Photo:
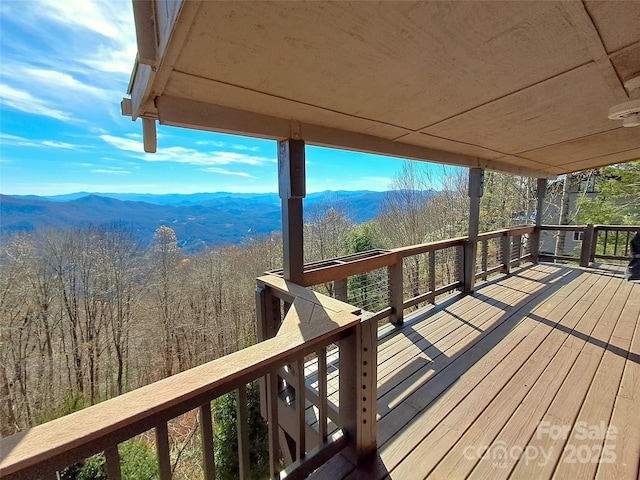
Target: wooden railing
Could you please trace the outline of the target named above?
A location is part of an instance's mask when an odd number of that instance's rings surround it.
[[[579,262],[580,266],[586,267],[597,260],[609,260],[628,261],[631,255],[630,242],[634,235],[640,231],[640,226],[590,225],[544,225],[540,228],[545,231],[572,233],[577,233],[580,238],[580,250],[573,256],[562,253],[557,255],[546,252],[541,255],[541,259],[552,261],[568,261]]]
[[[56,472],[100,452],[104,452],[109,478],[121,478],[118,444],[154,428],[160,480],[170,479],[172,474],[167,423],[178,416],[195,409],[199,411],[204,476],[208,479],[216,478],[212,430],[211,401],[235,389],[238,399],[239,478],[250,478],[248,423],[246,385],[262,378],[264,407],[268,419],[271,475],[278,478],[282,459],[278,401],[282,380],[278,372],[286,366],[294,366],[303,374],[293,378],[297,385],[304,385],[304,360],[311,355],[316,355],[321,366],[326,359],[326,345],[339,343],[345,367],[340,373],[340,394],[338,427],[331,436],[327,430],[326,368],[320,367],[319,391],[314,400],[320,412],[319,439],[314,449],[305,443],[305,395],[299,395],[293,402],[297,430],[295,462],[286,469],[289,478],[303,477],[348,443],[352,443],[362,459],[375,450],[375,381],[376,349],[375,325],[370,329],[370,322],[360,322],[359,309],[272,276],[258,278],[258,306],[262,332],[269,337],[258,344],[80,411],[2,439],[0,445],[0,475],[5,479],[56,478]],[[282,318],[275,318],[275,308],[282,300],[288,307]],[[356,385],[367,388],[367,392],[356,391]],[[297,392],[305,390],[296,385]]]
[[[469,237],[459,237],[453,239],[397,248],[390,250],[378,249],[304,265],[303,284],[308,287],[322,286],[321,290],[331,296],[362,308],[366,316],[376,321],[387,318],[395,324],[403,322],[404,310],[423,303],[435,303],[436,298],[456,290],[462,290],[464,282],[464,249]],[[533,258],[533,245],[537,244],[538,234],[534,226],[522,226],[485,233],[478,236],[475,277],[485,279],[496,272],[509,273],[511,268]],[[361,284],[360,279],[364,274],[373,277],[365,280],[370,291],[378,295],[377,301],[359,299],[356,293]],[[282,275],[280,270],[270,274]]]

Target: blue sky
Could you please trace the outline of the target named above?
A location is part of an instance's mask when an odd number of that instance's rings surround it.
[[[82,191],[109,193],[188,193],[221,191],[244,192],[273,192],[277,190],[276,144],[269,141],[160,126],[158,130],[158,154],[145,154],[142,147],[141,124],[120,115],[120,102],[126,92],[136,52],[134,24],[130,0],[77,1],[1,0],[0,8],[0,193],[50,195]],[[401,169],[401,160],[313,147],[307,147],[307,192],[327,190],[387,190],[391,178]]]

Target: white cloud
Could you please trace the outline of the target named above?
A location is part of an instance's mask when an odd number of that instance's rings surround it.
[[[80,147],[79,146],[67,143],[68,142],[53,141],[49,141],[47,140],[42,142],[42,145],[48,147],[65,149],[76,150]]]
[[[100,135],[100,138],[114,147],[121,150],[139,153],[143,153],[144,151],[143,144],[141,140],[136,140],[127,138],[123,138],[104,134],[106,135]]]
[[[120,175],[127,175],[131,173],[131,172],[126,170],[115,168],[111,169],[94,169],[90,171],[93,173],[101,174]]]
[[[85,0],[78,2],[70,2],[66,0],[45,0],[39,4],[40,14],[62,24],[79,29],[87,29],[119,42],[123,35],[131,35],[132,29],[132,16],[130,12],[130,6],[123,1]]]
[[[208,167],[210,168],[200,169],[203,171],[211,173],[215,173],[224,175],[237,176],[248,178],[258,178],[245,172],[240,172],[227,170],[219,168],[213,167]]]
[[[252,147],[239,144],[235,144],[230,147],[234,149],[234,150],[245,151],[250,151],[255,152],[259,151],[259,147],[255,146]]]
[[[76,150],[80,147],[66,142],[47,140],[42,141],[38,140],[33,140],[10,134],[0,133],[0,143],[8,146],[31,147],[37,147],[35,148],[45,147]]]
[[[29,0],[20,2],[2,2],[3,23],[11,24],[19,33],[2,37],[3,55],[2,77],[4,92],[1,98],[4,104],[15,109],[64,121],[108,110],[125,94],[127,82],[133,66],[137,48],[131,2],[125,1],[85,0],[74,2],[67,0]]]
[[[386,185],[390,183],[391,183],[392,179],[388,177],[362,177],[362,181],[379,183],[383,183]]]
[[[20,111],[51,117],[63,121],[68,121],[72,119],[71,115],[67,112],[48,106],[47,101],[34,97],[31,93],[13,88],[5,84],[0,84],[0,101],[6,105]]]
[[[116,137],[111,135],[102,135],[100,138],[114,147],[120,150],[137,153],[140,158],[146,161],[157,162],[162,161],[205,166],[228,165],[235,164],[255,166],[265,165],[275,160],[264,157],[244,154],[243,153],[224,151],[217,151],[203,152],[195,149],[178,146],[169,147],[158,149],[158,152],[154,154],[143,154],[143,142],[127,138]]]

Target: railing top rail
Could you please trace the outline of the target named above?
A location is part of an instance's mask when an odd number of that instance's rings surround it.
[[[156,426],[254,380],[266,374],[294,356],[303,354],[339,338],[343,331],[359,323],[361,319],[351,312],[358,311],[349,305],[312,292],[279,278],[272,276],[265,282],[292,294],[293,303],[277,336],[255,345],[66,416],[18,433],[0,440],[0,469],[4,477],[18,472],[35,471],[45,463],[47,469],[60,468],[96,453]]]
[[[426,243],[415,245],[395,248],[390,251],[394,253],[400,258],[443,249],[465,244],[464,243],[468,237],[458,237],[445,240]]]
[[[565,231],[585,231],[588,225],[542,225],[541,230]]]
[[[535,232],[535,226],[531,225],[524,226],[513,227],[492,231],[479,234],[478,237],[479,240],[485,240],[493,238],[497,238],[503,236],[513,236],[531,233]]]
[[[594,225],[594,230],[607,231],[636,231],[640,232],[640,225]]]

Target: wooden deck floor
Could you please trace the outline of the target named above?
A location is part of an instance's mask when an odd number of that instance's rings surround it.
[[[356,469],[349,451],[335,457],[314,474],[314,478],[475,479],[566,479],[612,478],[618,480],[638,478],[640,443],[640,285],[624,281],[619,267],[588,270],[556,265],[544,264],[523,269],[507,278],[481,285],[474,294],[410,316],[402,328],[383,327],[380,331],[378,359],[378,460],[369,470]]]

